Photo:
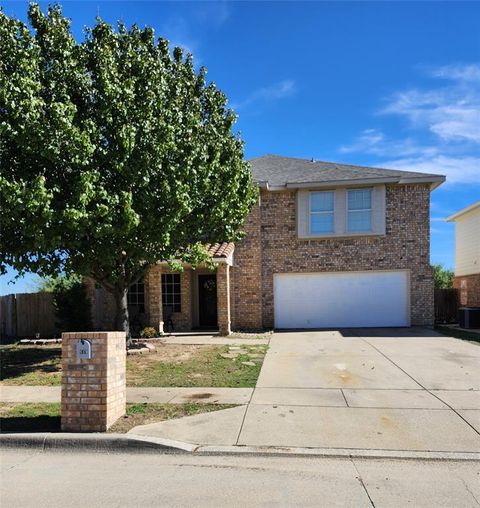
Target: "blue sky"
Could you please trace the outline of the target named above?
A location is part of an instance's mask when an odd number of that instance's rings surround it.
[[[480,199],[480,36],[478,30],[480,3],[466,2],[189,2],[68,1],[62,3],[64,13],[73,20],[73,33],[80,41],[84,26],[93,24],[97,15],[112,23],[119,19],[127,24],[150,25],[161,35],[192,52],[196,63],[207,67],[209,77],[226,93],[239,116],[238,128],[246,142],[247,158],[269,153],[445,174],[448,182],[432,193],[431,260],[450,267],[454,265],[454,225],[443,222],[446,216]],[[0,294],[33,290],[35,286],[31,277],[6,285],[11,276],[0,277]],[[26,20],[27,2],[0,2],[7,14]]]

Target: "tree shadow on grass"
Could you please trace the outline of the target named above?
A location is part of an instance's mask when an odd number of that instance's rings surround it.
[[[61,350],[59,347],[50,348],[30,347],[22,347],[5,348],[0,351],[1,362],[0,367],[0,380],[5,380],[17,377],[30,372],[49,373],[60,372]]]
[[[0,433],[13,432],[60,432],[61,428],[61,418],[58,416],[44,416],[30,417],[4,417],[0,418]]]

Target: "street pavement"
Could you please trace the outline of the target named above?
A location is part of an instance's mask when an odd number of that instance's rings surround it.
[[[123,507],[274,507],[398,507],[413,506],[417,508],[446,507],[467,508],[480,506],[480,462],[429,461],[285,457],[235,456],[199,456],[186,454],[92,453],[71,451],[67,453],[32,450],[10,450],[0,449],[1,481],[0,501],[3,507],[41,508],[64,507],[116,508]]]

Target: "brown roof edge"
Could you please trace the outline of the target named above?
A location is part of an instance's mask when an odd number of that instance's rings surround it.
[[[208,253],[211,258],[228,258],[234,251],[234,242],[223,242],[221,243],[210,244],[206,245]]]

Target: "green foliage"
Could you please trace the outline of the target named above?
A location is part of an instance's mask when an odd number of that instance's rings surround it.
[[[140,336],[143,338],[153,338],[160,337],[160,333],[153,327],[146,327],[141,331]]]
[[[91,305],[87,295],[86,288],[79,276],[72,275],[49,279],[49,285],[53,294],[53,301],[55,309],[55,315],[58,320],[56,324],[61,331],[88,331],[92,329]]]
[[[227,97],[212,83],[206,83],[206,69],[195,70],[191,55],[184,56],[180,48],[174,48],[173,56],[165,39],[156,39],[152,28],[127,27],[119,23],[117,29],[99,19],[94,27],[86,30],[85,40],[78,44],[70,30],[70,21],[63,17],[59,6],[50,7],[45,15],[35,3],[29,9],[30,28],[0,11],[0,157],[3,165],[0,179],[2,271],[10,264],[20,272],[33,271],[43,276],[72,272],[92,277],[104,287],[116,295],[117,307],[126,312],[126,291],[130,284],[141,278],[152,264],[161,259],[169,261],[175,259],[197,265],[207,259],[204,243],[239,240],[241,225],[257,198],[248,165],[243,156],[243,141],[232,130],[237,117],[227,106]]]
[[[445,268],[440,264],[433,265],[434,275],[434,284],[435,288],[440,289],[452,288],[453,284],[454,272]]]

